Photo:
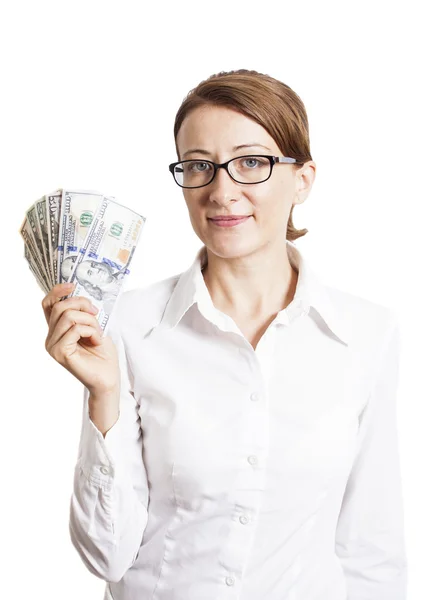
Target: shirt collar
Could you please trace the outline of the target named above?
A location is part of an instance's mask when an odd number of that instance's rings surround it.
[[[288,324],[301,314],[308,314],[311,307],[315,309],[328,327],[342,342],[348,345],[350,339],[348,323],[324,284],[320,280],[303,255],[293,242],[286,240],[286,246],[289,260],[291,264],[298,272],[297,286],[293,300],[286,308],[278,313],[274,322]],[[207,255],[206,246],[204,245],[198,250],[192,265],[180,275],[167,304],[161,320],[156,327],[163,329],[171,329],[175,327],[190,307],[196,303],[203,314],[212,321],[216,311],[201,271],[207,263]]]

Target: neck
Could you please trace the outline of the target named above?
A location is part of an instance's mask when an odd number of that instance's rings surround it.
[[[203,276],[214,306],[221,311],[231,316],[236,316],[240,319],[260,319],[276,313],[288,306],[294,297],[298,279],[298,272],[291,266],[286,249],[286,239],[281,244],[268,245],[249,255],[231,258],[223,258],[214,254],[207,249],[208,262],[203,271]]]

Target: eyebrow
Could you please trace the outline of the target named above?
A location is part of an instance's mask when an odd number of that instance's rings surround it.
[[[254,143],[250,144],[243,144],[232,147],[232,151],[236,151],[243,148],[258,147],[264,148],[270,152],[272,152],[271,149],[261,144],[257,143]],[[185,152],[182,156],[182,158],[183,158],[189,154],[194,153],[196,153],[204,155],[211,155],[211,153],[201,148],[194,148],[196,149],[191,149]]]

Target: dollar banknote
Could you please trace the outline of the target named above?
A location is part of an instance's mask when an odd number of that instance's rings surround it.
[[[68,281],[75,282],[76,286],[70,296],[78,296],[87,297],[100,310],[96,316],[103,331],[105,332],[116,301],[130,272],[130,265],[146,218],[140,214],[117,202],[114,196],[106,196],[98,192],[60,188],[38,199],[27,211],[20,230],[24,243],[24,255],[30,269],[41,289],[47,294],[55,284]]]
[[[59,230],[58,259],[58,283],[63,283],[69,281],[79,251],[86,237],[94,216],[102,201],[103,195],[95,192],[83,191],[75,191],[64,189],[62,193],[62,206]]]
[[[24,245],[24,255],[28,263],[30,269],[33,273],[39,286],[46,294],[49,292],[49,288],[47,288],[44,282],[42,275],[41,275],[31,254],[27,242]]]
[[[26,215],[20,229],[20,232],[27,248],[26,258],[31,257],[31,263],[29,263],[30,267],[35,267],[40,279],[40,281],[45,289],[49,290],[51,287],[45,268],[37,247],[37,243],[33,235],[33,229]]]
[[[130,273],[130,264],[146,219],[141,215],[118,203],[110,197],[103,197],[102,201],[92,223],[83,245],[80,249],[69,282],[75,282],[76,286],[70,296],[80,296],[87,297],[99,310],[96,316],[102,330],[106,332],[109,319],[116,301],[121,291],[124,281]]]
[[[61,208],[62,198],[62,188],[46,195],[46,203],[48,226],[48,244],[50,268],[52,275],[52,280],[55,285],[59,283],[58,272],[58,248],[59,226]]]
[[[39,232],[42,246],[44,262],[49,279],[51,285],[54,285],[54,281],[49,258],[49,251],[48,228],[47,212],[46,201],[46,196],[44,196],[39,200],[35,202],[37,222]]]
[[[35,250],[37,253],[39,262],[42,264],[44,273],[48,283],[51,285],[52,283],[49,276],[47,263],[45,258],[45,254],[43,246],[42,237],[40,226],[37,216],[36,202],[30,208],[27,212],[26,215],[29,224],[31,228],[32,234]]]

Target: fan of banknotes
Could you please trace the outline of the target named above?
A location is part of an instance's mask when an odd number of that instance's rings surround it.
[[[27,210],[20,232],[24,240],[24,255],[41,289],[47,294],[56,283],[75,282],[75,287],[69,296],[86,296],[99,310],[96,316],[104,333],[124,280],[130,272],[129,268],[146,218],[130,209],[116,202],[115,198],[91,191],[59,189],[50,194],[47,194],[38,200]]]

